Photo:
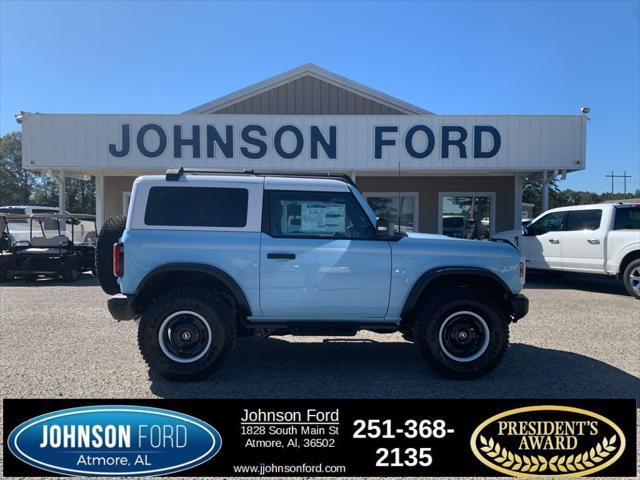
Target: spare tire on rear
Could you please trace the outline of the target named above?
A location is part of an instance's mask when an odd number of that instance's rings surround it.
[[[126,225],[126,216],[113,216],[106,220],[99,233],[96,245],[95,260],[95,268],[97,277],[101,287],[105,293],[112,295],[120,293],[120,289],[116,278],[113,273],[113,245],[120,240]]]

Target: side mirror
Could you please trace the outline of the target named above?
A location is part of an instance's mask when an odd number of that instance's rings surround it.
[[[376,227],[375,236],[378,237],[388,237],[390,234],[390,225],[388,220],[384,218],[380,217],[379,216],[376,220]]]

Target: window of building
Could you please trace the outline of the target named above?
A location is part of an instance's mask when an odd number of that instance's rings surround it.
[[[439,233],[449,236],[459,238],[488,240],[494,231],[495,205],[495,196],[494,192],[486,193],[479,193],[453,192],[453,193],[439,193],[439,216],[440,220]]]
[[[240,228],[246,225],[247,218],[248,190],[244,188],[181,187],[152,187],[149,192],[145,214],[145,224],[150,225],[195,227],[229,227]]]
[[[274,237],[307,237],[345,239],[369,239],[373,237],[373,228],[362,208],[355,202],[352,194],[337,192],[276,191],[269,191],[269,198],[270,234]]]
[[[597,230],[600,226],[602,214],[602,209],[591,209],[587,210],[570,211],[567,216],[566,223],[564,230],[567,231],[592,230]]]
[[[383,193],[372,192],[363,194],[376,216],[387,219],[392,225],[395,232],[418,232],[418,192]]]
[[[614,230],[635,229],[640,231],[640,207],[620,207],[615,209],[615,213]]]

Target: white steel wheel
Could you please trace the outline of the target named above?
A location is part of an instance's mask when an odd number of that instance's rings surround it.
[[[445,355],[449,358],[455,361],[464,363],[473,361],[479,358],[484,354],[488,347],[490,339],[490,332],[487,323],[481,316],[474,312],[465,310],[453,313],[446,318],[442,323],[439,330],[438,339],[440,347]]]
[[[166,317],[162,322],[158,331],[158,339],[159,345],[163,353],[171,360],[180,363],[193,363],[204,357],[209,351],[211,347],[213,337],[211,328],[209,324],[203,316],[196,312],[191,310],[180,310]]]

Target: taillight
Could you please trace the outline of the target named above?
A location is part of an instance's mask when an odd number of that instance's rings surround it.
[[[118,277],[122,277],[124,274],[124,245],[121,243],[114,243],[113,248],[113,272],[114,276]]]

